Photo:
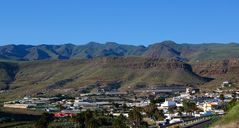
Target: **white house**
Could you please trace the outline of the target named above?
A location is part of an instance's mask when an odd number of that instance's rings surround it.
[[[161,106],[163,108],[177,107],[176,106],[176,102],[172,101],[166,101],[162,103]]]

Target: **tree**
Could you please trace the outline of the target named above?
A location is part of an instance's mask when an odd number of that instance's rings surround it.
[[[176,108],[171,107],[169,109],[168,107],[168,111],[171,115],[172,114],[174,113],[174,109]]]
[[[88,121],[87,122],[86,127],[89,128],[97,128],[98,127],[97,120],[94,118],[92,118]]]
[[[182,116],[182,112],[184,112],[184,107],[179,107],[177,111],[180,116]]]
[[[164,119],[164,115],[162,110],[158,110],[157,106],[155,104],[151,103],[149,105],[144,108],[144,111],[149,118],[153,118],[155,120],[163,120]]]
[[[197,110],[197,107],[195,103],[190,101],[185,100],[184,99],[183,104],[184,111],[191,113],[192,113],[192,112]]]
[[[120,105],[118,103],[112,102],[112,106],[117,109],[117,107],[118,109]]]
[[[56,106],[60,111],[64,109],[65,109],[63,105],[59,104]]]
[[[73,121],[79,123],[80,127],[81,128],[85,128],[85,117],[84,113],[80,113],[78,114],[74,117],[72,119]]]
[[[98,117],[104,116],[104,111],[98,110],[96,110],[92,112],[93,115],[91,116]]]
[[[152,99],[150,102],[154,104],[159,103],[163,103],[165,100],[165,98],[161,97],[159,97],[155,99]]]
[[[146,122],[142,122],[140,126],[140,128],[148,128],[148,123]]]
[[[89,121],[92,117],[93,119],[93,112],[89,110],[86,110],[84,113],[84,114],[85,121]]]
[[[155,119],[158,120],[164,120],[165,117],[164,116],[163,110],[159,110],[155,111],[155,112],[154,116],[155,114]]]
[[[89,128],[94,128],[94,125],[96,124],[93,124],[96,122],[95,118],[94,119],[93,112],[89,110],[86,110],[86,111],[82,113],[83,118],[84,122],[84,126],[88,127],[87,128],[91,127]],[[95,121],[94,123],[93,120],[94,121]]]
[[[122,107],[123,111],[126,111],[128,108],[126,104],[124,103]]]
[[[235,99],[237,98],[237,96],[236,92],[233,92],[232,94],[232,98]]]
[[[231,101],[227,103],[227,104],[224,108],[225,111],[228,111],[232,108],[237,104],[238,104],[237,99],[232,99]]]
[[[140,126],[142,122],[142,116],[139,110],[139,109],[134,107],[133,110],[132,109],[129,113],[129,119],[131,123],[134,128],[140,128]]]
[[[225,99],[225,98],[223,94],[220,94],[219,98],[223,103]]]
[[[112,125],[113,125],[113,128],[127,128],[127,126],[125,122],[126,122],[126,119],[125,118],[122,114],[118,117],[114,118]]]
[[[35,127],[38,128],[47,128],[50,122],[53,121],[53,115],[49,113],[43,113],[38,121],[36,122]]]
[[[77,114],[76,116],[72,118],[73,121],[79,123],[80,126],[78,127],[83,128],[87,127],[88,128],[89,126],[92,127],[94,126],[93,121],[90,119],[94,119],[95,123],[97,120],[95,120],[94,115],[98,116],[97,115],[95,111],[94,114],[92,111],[88,110],[87,111]]]
[[[147,116],[151,118],[152,118],[154,114],[157,109],[157,106],[155,104],[151,103],[145,107],[144,110]]]

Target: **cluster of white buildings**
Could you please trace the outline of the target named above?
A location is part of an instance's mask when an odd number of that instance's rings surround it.
[[[3,106],[10,108],[33,109],[39,109],[44,110],[50,112],[57,112],[58,116],[64,113],[78,113],[84,111],[88,109],[95,110],[99,109],[108,111],[111,115],[118,116],[121,114],[128,116],[128,110],[124,110],[123,107],[131,108],[134,107],[144,107],[149,105],[151,101],[147,98],[140,97],[136,99],[135,96],[125,93],[110,92],[112,93],[99,94],[95,95],[96,94],[83,94],[78,97],[74,99],[61,99],[57,97],[47,98],[37,98],[25,97],[20,100],[5,102]],[[188,116],[193,117],[197,117],[206,116],[214,114],[224,114],[224,111],[222,109],[218,109],[223,103],[227,103],[233,98],[231,94],[224,94],[225,100],[221,101],[219,97],[220,93],[206,93],[198,95],[199,90],[191,88],[187,88],[185,92],[181,92],[174,96],[165,99],[164,103],[156,103],[158,109],[164,111],[165,120],[170,120],[170,123],[174,123],[177,122],[182,121],[182,117],[186,117]],[[192,113],[174,111],[174,112],[170,114],[169,109],[172,108],[175,110],[179,109],[180,107],[184,108],[183,103],[186,100],[195,103],[197,108],[201,111],[190,112]],[[156,90],[158,91],[162,94],[162,90]],[[150,90],[150,93],[155,90]],[[169,91],[163,93],[170,93]]]

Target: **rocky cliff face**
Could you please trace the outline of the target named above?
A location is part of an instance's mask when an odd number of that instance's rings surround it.
[[[92,60],[93,63],[100,64],[111,64],[111,66],[121,67],[135,69],[148,69],[152,68],[172,70],[177,69],[182,69],[190,71],[192,71],[191,65],[188,64],[177,60],[175,59],[168,59],[150,58],[130,57],[105,57],[105,58],[94,60]]]
[[[222,60],[201,62],[195,63],[193,64],[193,68],[194,72],[203,76],[214,77],[221,76],[219,75],[234,74],[239,74],[239,59],[230,59],[226,60]]]
[[[193,71],[201,76],[212,78],[215,79],[209,82],[204,85],[203,84],[203,88],[214,89],[220,87],[223,81],[230,81],[233,85],[233,87],[239,87],[239,59],[229,59],[225,60],[217,60],[200,62],[192,64],[193,70]]]

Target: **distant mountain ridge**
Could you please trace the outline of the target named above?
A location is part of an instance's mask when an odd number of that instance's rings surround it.
[[[218,43],[200,44],[178,44],[173,41],[168,40],[150,45],[147,47],[143,46],[139,46],[118,44],[113,42],[109,42],[104,44],[93,42],[83,45],[64,44],[62,45],[39,45],[35,46],[31,45],[10,45],[0,46],[0,59],[11,60],[27,60],[25,61],[34,60],[48,60],[61,59],[59,60],[66,59],[86,59],[84,58],[90,59],[100,57],[123,57],[121,56],[129,57],[134,56],[148,58],[160,58],[167,59],[172,58],[185,61],[190,61],[211,60],[215,59],[218,60],[232,58],[239,58],[239,44],[235,43],[223,44]]]

